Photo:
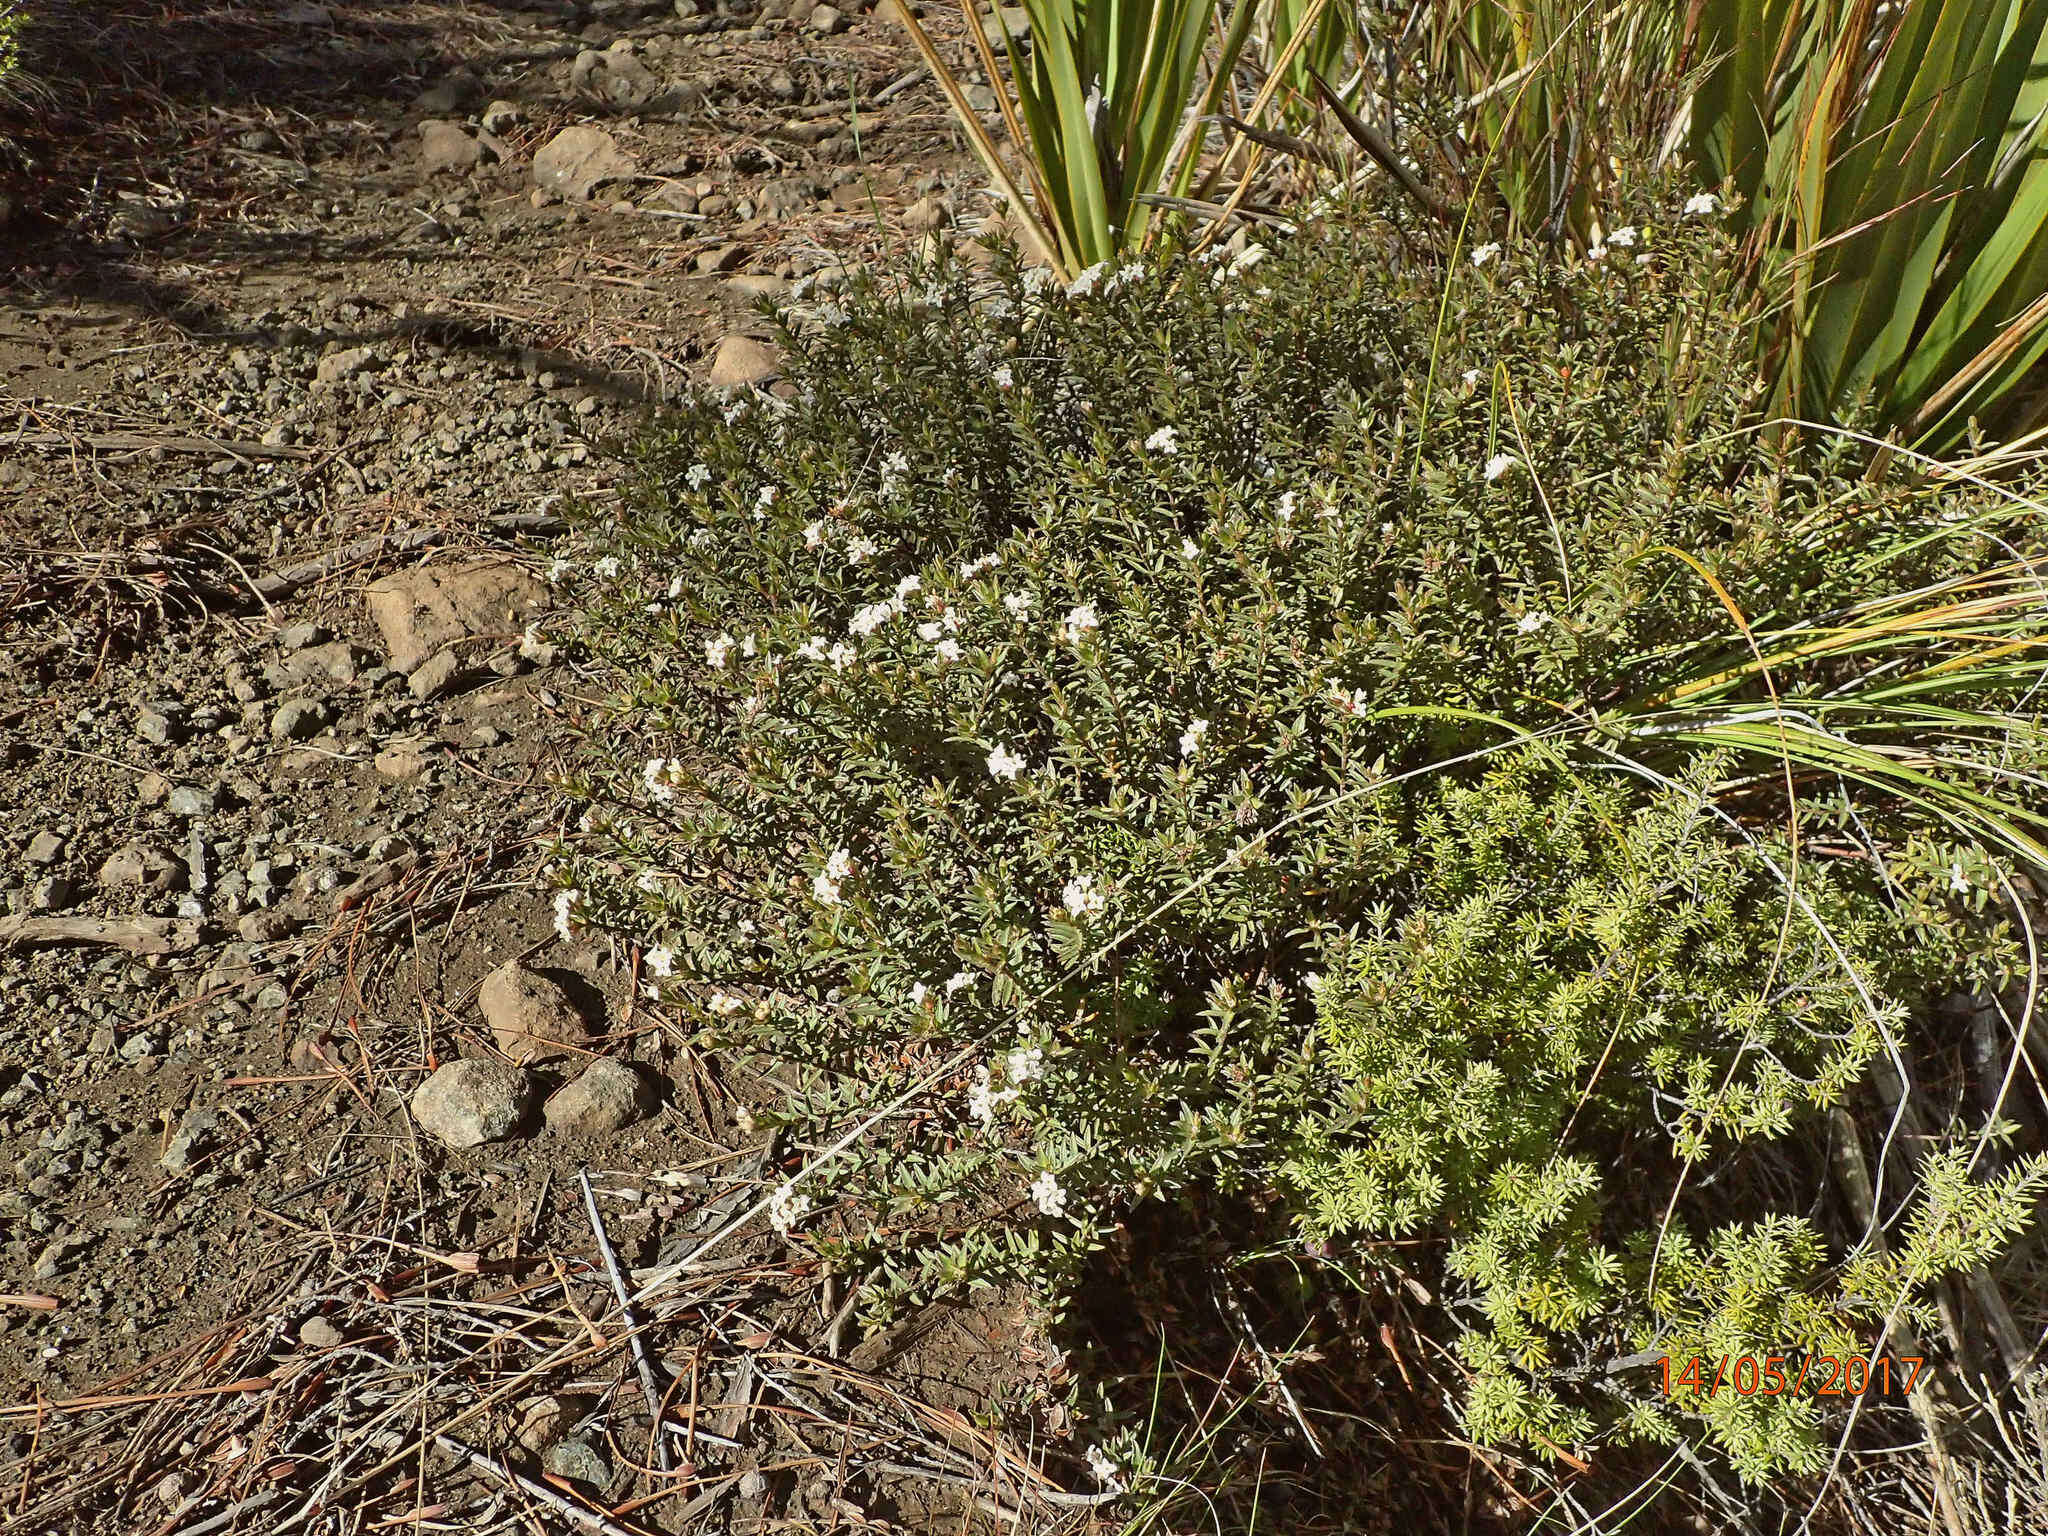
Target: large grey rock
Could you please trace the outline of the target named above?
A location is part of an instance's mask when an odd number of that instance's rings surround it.
[[[657,1106],[658,1098],[650,1081],[633,1066],[608,1057],[595,1059],[580,1076],[550,1097],[544,1106],[544,1116],[550,1129],[565,1134],[599,1135],[613,1133],[648,1116]]]
[[[530,1063],[572,1054],[574,1048],[584,1047],[591,1038],[590,1026],[562,986],[513,960],[492,971],[479,991],[479,1006],[499,1048],[515,1062]]]
[[[532,170],[535,185],[570,200],[586,201],[595,187],[605,181],[636,175],[638,163],[619,149],[609,133],[588,125],[565,129],[535,154]]]
[[[414,1093],[409,1107],[419,1125],[452,1149],[466,1149],[513,1135],[532,1107],[533,1085],[524,1071],[492,1060],[461,1060],[440,1067]]]
[[[180,1175],[186,1174],[211,1143],[219,1121],[218,1111],[209,1107],[193,1107],[184,1114],[161,1159],[161,1166],[169,1173]]]

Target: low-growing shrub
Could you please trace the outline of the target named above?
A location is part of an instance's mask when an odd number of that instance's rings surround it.
[[[1828,1275],[1829,1243],[1743,1168],[1851,1086],[1928,987],[1969,986],[2012,962],[2011,938],[1985,907],[1996,855],[2032,844],[2019,784],[2040,758],[2022,699],[2037,677],[2042,601],[2011,561],[2039,542],[2004,493],[1865,474],[1854,442],[1768,445],[1750,429],[1749,314],[1726,300],[1727,241],[1668,185],[1642,185],[1613,214],[1602,260],[1484,247],[1449,275],[1414,267],[1396,211],[1333,214],[1286,243],[1086,272],[1068,288],[1014,265],[947,264],[786,315],[787,396],[695,400],[659,426],[638,504],[573,571],[585,642],[621,685],[573,788],[592,804],[559,862],[558,918],[629,942],[640,979],[709,1038],[744,1041],[809,1069],[779,1117],[815,1155],[770,1212],[864,1282],[873,1307],[1020,1278],[1056,1299],[1136,1201],[1227,1197],[1267,1215],[1246,1253],[1300,1225],[1295,1261],[1371,1268],[1376,1236],[1445,1239],[1441,1286],[1473,1374],[1471,1427],[1553,1449],[1696,1417],[1750,1475],[1814,1457],[1812,1402],[1656,1401],[1653,1372],[1611,1377],[1602,1358],[1764,1341],[1782,1352],[1879,1321],[1936,1267],[1975,1262],[2042,1177],[2026,1163],[1988,1197],[1942,1163],[1923,1243]]]

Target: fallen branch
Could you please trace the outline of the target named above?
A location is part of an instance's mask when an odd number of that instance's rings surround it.
[[[95,451],[116,451],[143,452],[153,448],[183,454],[227,455],[248,458],[307,460],[317,457],[316,451],[303,448],[246,441],[184,436],[159,436],[127,433],[70,435],[59,433],[18,433],[6,439],[7,446],[60,448],[80,445]]]
[[[252,584],[253,594],[266,601],[289,595],[344,568],[379,555],[411,551],[451,536],[458,530],[438,528],[408,530],[378,535],[348,544],[319,559],[256,578]],[[520,513],[499,515],[488,520],[492,531],[500,533],[557,533],[565,531],[568,524],[552,513]]]
[[[183,954],[198,947],[200,930],[198,923],[167,918],[135,917],[104,919],[17,915],[0,919],[0,948],[16,945],[108,945],[142,956]]]

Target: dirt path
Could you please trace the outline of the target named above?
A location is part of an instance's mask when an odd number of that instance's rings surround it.
[[[761,1090],[738,1064],[701,1061],[634,1009],[628,956],[558,938],[534,874],[558,826],[545,782],[595,689],[547,645],[545,574],[565,497],[600,508],[618,496],[616,440],[748,327],[757,297],[900,249],[935,218],[981,211],[940,101],[888,24],[799,3],[289,4],[115,4],[35,7],[58,47],[6,117],[0,303],[0,1273],[1,1530],[328,1530],[431,1508],[442,1529],[565,1528],[561,1502],[672,1531],[951,1509],[983,1482],[990,1448],[938,1435],[861,1374],[886,1363],[932,1401],[970,1407],[994,1367],[1060,1368],[1015,1312],[938,1319],[855,1362],[832,1286],[769,1262],[781,1249],[758,1221],[663,1311],[666,1391],[726,1407],[681,1445],[627,1444],[644,1385],[594,1232],[604,1228],[624,1270],[675,1261],[760,1194],[770,1165],[739,1107]],[[596,1034],[528,1073],[522,1130],[469,1151],[436,1146],[401,1106],[437,1065],[506,1055],[477,1009],[484,978],[514,958],[551,980]],[[779,1395],[782,1414],[906,1429],[894,1452],[932,1475],[885,1486],[751,1426],[752,1403]],[[532,1107],[602,1053],[636,1071],[642,1103],[542,1119]],[[448,583],[398,591],[373,619],[364,584],[410,570]]]

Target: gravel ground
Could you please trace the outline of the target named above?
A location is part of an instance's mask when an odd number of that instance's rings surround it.
[[[664,1341],[657,1372],[738,1407],[735,1427],[691,1445],[689,1498],[594,1436],[638,1399],[602,1248],[626,1270],[673,1263],[770,1187],[775,1148],[750,1135],[744,1105],[774,1090],[744,1062],[701,1059],[635,1002],[621,954],[557,938],[535,872],[562,814],[546,788],[599,686],[555,653],[546,573],[570,509],[616,501],[622,440],[686,380],[767,381],[754,306],[800,275],[831,283],[985,207],[939,98],[892,22],[848,5],[463,2],[447,5],[36,6],[49,25],[22,101],[0,111],[0,901],[0,1399],[9,1403],[0,1530],[335,1529],[435,1505],[440,1529],[569,1528],[554,1500],[612,1512],[667,1489],[640,1529],[756,1529],[778,1520],[959,1519],[981,1459],[935,1448],[925,1481],[824,1477],[744,1425],[756,1385],[806,1368],[760,1355],[768,1333],[835,1356],[850,1339],[836,1293],[756,1221],[731,1238],[721,1274],[768,1277]],[[291,1413],[264,1405],[291,1381],[387,1378],[410,1335],[377,1309],[449,1306],[445,1337],[487,1315],[482,1279],[531,1304],[534,1350],[550,1328],[599,1358],[454,1371],[430,1340],[415,1351],[470,1439],[442,1445],[416,1416],[382,1473],[342,1476],[340,1415],[384,1399],[301,1392]],[[934,1403],[975,1408],[993,1380],[1053,1382],[1062,1365],[1020,1307],[938,1316],[839,1371],[889,1364]]]

